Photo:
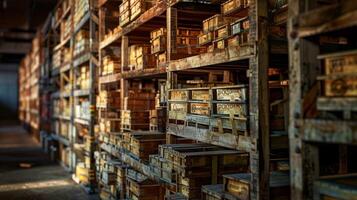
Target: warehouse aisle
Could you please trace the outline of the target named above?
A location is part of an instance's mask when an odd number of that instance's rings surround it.
[[[0,199],[13,200],[45,200],[49,199],[54,200],[83,200],[87,199],[91,200],[97,199],[95,195],[88,196],[79,185],[75,184],[71,179],[69,174],[65,172],[63,168],[58,165],[52,163],[48,160],[46,155],[42,153],[41,148],[25,131],[21,126],[13,122],[0,122]]]

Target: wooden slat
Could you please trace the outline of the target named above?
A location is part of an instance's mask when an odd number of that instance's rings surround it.
[[[355,122],[351,121],[327,120],[310,119],[310,120],[307,119],[302,122],[303,135],[303,139],[309,141],[329,143],[353,144],[357,144],[357,125]]]

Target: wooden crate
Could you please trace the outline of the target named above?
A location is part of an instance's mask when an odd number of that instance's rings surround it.
[[[230,24],[231,28],[231,34],[233,35],[240,34],[240,33],[249,31],[250,28],[249,19],[248,17],[243,17],[245,18],[239,18],[239,19],[235,21]]]
[[[182,102],[173,103],[175,102],[170,102],[169,105],[168,110],[169,108],[169,119],[176,120],[184,120],[186,119],[187,111],[187,103]]]
[[[147,111],[136,111],[126,110],[122,110],[121,113],[121,129],[124,130],[149,130],[149,112]]]
[[[149,118],[150,116],[150,129],[151,131],[155,131],[166,132],[167,107],[158,107],[154,110],[151,110],[150,113]]]
[[[232,47],[239,46],[240,44],[240,35],[234,35],[230,37],[227,39],[227,45],[228,47]]]
[[[245,85],[241,85],[237,86],[217,87],[213,88],[213,113],[214,115],[218,115],[243,118],[247,118],[248,113],[247,100],[247,86]]]
[[[103,62],[102,66],[101,75],[103,76],[111,74],[119,73],[121,71],[120,58],[115,57],[111,56],[107,56],[103,58]]]
[[[176,101],[184,101],[188,100],[188,90],[184,89],[174,89],[176,90],[171,90],[167,91],[169,92],[169,100]]]
[[[130,69],[133,70],[141,70],[145,69],[154,68],[155,66],[155,59],[154,55],[147,54],[136,58],[136,65],[132,68]]]
[[[229,15],[241,10],[241,9],[245,8],[249,6],[249,0],[230,0],[221,4],[221,13],[224,15]]]
[[[152,54],[161,53],[165,51],[166,51],[166,36],[159,36],[153,39],[151,39],[151,52]]]
[[[163,158],[168,160],[173,163],[173,168],[183,176],[189,176],[191,177],[195,175],[202,176],[203,174],[210,175],[212,172],[212,164],[217,164],[217,165],[221,171],[216,174],[220,174],[220,172],[233,170],[240,171],[244,171],[248,169],[249,161],[248,154],[240,152],[231,150],[226,150],[222,148],[213,145],[189,144],[177,144],[175,145],[161,145],[159,150],[160,154]],[[213,161],[214,157],[218,157],[216,161]]]
[[[211,32],[209,31],[214,31],[216,28],[228,23],[232,22],[235,19],[231,17],[224,17],[223,15],[219,14],[217,14],[203,21],[203,32],[206,33]]]
[[[166,136],[164,133],[156,132],[138,132],[136,131],[131,133],[130,144],[130,151],[140,159],[144,161],[144,162],[148,162],[149,160],[149,155],[158,153],[158,146],[165,143],[166,141]]]
[[[136,19],[138,17],[148,9],[152,6],[152,2],[151,1],[143,0],[131,0],[130,3],[130,13],[131,11],[130,17],[130,21],[132,21]]]
[[[211,96],[209,88],[194,88],[190,89],[187,89],[189,93],[189,100],[196,101],[205,101],[203,102],[209,101],[211,97],[209,96]]]
[[[357,81],[356,77],[357,71],[357,51],[347,51],[349,52],[338,53],[319,56],[319,59],[323,59],[325,70],[325,75],[320,80],[324,81],[325,96],[330,97],[339,97],[337,96],[352,97],[357,96]]]
[[[202,186],[202,200],[224,200],[223,184],[217,184],[213,185],[206,185]]]
[[[214,42],[214,49],[224,49],[228,47],[228,40],[226,39],[220,39],[215,41]]]
[[[130,199],[151,200],[159,200],[163,199],[163,195],[161,191],[161,188],[159,184],[145,178],[139,178],[133,177],[128,174],[126,185],[127,189],[127,195]]]
[[[126,26],[130,21],[130,9],[128,9],[126,10],[120,11],[119,24],[122,27]],[[127,1],[121,4],[121,5],[125,6],[124,5],[129,1]]]
[[[203,33],[198,36],[198,44],[202,46],[202,45],[206,45],[212,42],[214,38],[213,36],[214,36],[213,32],[206,32],[208,33]]]
[[[156,29],[150,32],[150,39],[152,40],[162,36],[166,37],[166,28],[158,28],[160,29]]]
[[[223,24],[223,25],[216,28],[214,32],[215,34],[215,40],[225,39],[228,38],[231,34],[231,26],[227,23],[228,24]]]
[[[188,103],[189,107],[188,113],[193,114],[209,116],[210,114],[210,104],[208,103],[196,103],[190,102]]]
[[[242,200],[249,200],[250,198],[250,189],[251,175],[249,174],[229,174],[227,175],[223,175],[223,182],[224,192],[231,196],[235,197]]]
[[[101,119],[99,125],[100,132],[110,133],[115,132],[119,132],[121,127],[121,120],[119,119]]]
[[[157,67],[158,67],[162,66],[166,64],[166,52],[162,53],[159,53],[156,58],[156,63]]]
[[[248,171],[249,159],[248,154],[229,150],[224,150],[223,148],[212,145],[204,144],[172,144],[170,145],[161,145],[159,150],[160,154],[160,160],[162,168],[162,174],[165,170],[167,176],[163,179],[172,183],[176,183],[178,192],[190,199],[201,199],[201,186],[221,182],[222,182],[222,174],[229,173],[236,171]]]

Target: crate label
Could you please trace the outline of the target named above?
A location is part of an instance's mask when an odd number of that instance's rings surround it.
[[[231,88],[227,89],[217,89],[217,100],[221,100],[236,101],[246,101],[246,89],[244,88]]]
[[[246,105],[236,104],[223,104],[219,103],[218,105],[217,103],[217,114],[230,115],[237,115],[239,117],[246,117]]]
[[[170,91],[170,98],[171,96],[170,100],[186,100],[188,99],[187,92],[188,91],[177,90],[174,90]]]
[[[195,114],[204,115],[208,115],[210,114],[209,110],[210,111],[209,107],[207,103],[191,103],[191,113]]]
[[[192,100],[208,100],[210,99],[209,90],[192,90]]]

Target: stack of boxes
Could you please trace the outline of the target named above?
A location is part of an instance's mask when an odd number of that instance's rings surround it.
[[[147,69],[148,68],[152,68],[155,66],[154,62],[154,58],[152,54],[151,56],[150,50],[150,46],[148,45],[143,44],[141,45],[131,45],[129,48],[129,65],[128,67],[130,71]]]
[[[77,79],[77,88],[81,90],[85,90],[90,88],[90,80],[89,67],[87,66],[84,66],[80,67],[80,73],[78,78]]]
[[[106,75],[119,73],[121,70],[120,58],[119,58],[112,56],[107,56],[103,58],[103,61],[101,75],[104,76]]]
[[[221,9],[221,14],[217,14],[203,21],[203,33],[198,36],[199,45],[204,46],[208,46],[208,52],[211,52],[215,49],[223,49],[229,46],[238,46],[244,44],[248,42],[249,25],[248,12],[246,15],[238,17],[230,17],[236,13],[245,9],[249,6],[249,0],[230,0],[222,4]]]
[[[172,52],[171,57],[174,60],[186,57],[190,55],[195,55],[204,51],[206,49],[198,46],[198,42],[197,37],[200,33],[200,29],[187,28],[179,27],[176,34],[175,52]],[[167,46],[166,47],[167,37],[166,28],[160,28],[155,30],[150,33],[151,51],[154,55],[156,59],[156,67],[164,66],[167,61],[167,54],[166,50]]]
[[[139,90],[130,90],[128,96],[124,101],[124,110],[121,110],[122,130],[128,130],[126,131],[135,130],[149,130],[149,111],[155,107],[155,93],[151,91],[143,90]]]
[[[89,9],[89,0],[76,0],[74,5],[75,7],[74,17],[73,21],[74,19],[74,24],[77,25],[83,17],[85,14]]]
[[[97,107],[111,109],[120,109],[120,103],[121,105],[120,96],[120,91],[100,91],[98,96],[97,97]]]
[[[134,20],[151,7],[155,3],[154,1],[146,0],[124,0],[120,6],[119,5],[120,18],[119,23],[121,27],[123,27],[127,25],[130,22]]]
[[[173,193],[178,192],[180,193],[189,199],[201,199],[201,186],[214,183],[222,183],[222,175],[228,173],[237,172],[247,172],[249,165],[249,154],[233,150],[227,150],[221,147],[207,144],[166,144],[159,146],[159,155],[150,155],[150,163],[156,170],[155,174],[167,182],[175,184],[177,188],[171,188]]]
[[[74,55],[75,56],[77,56],[89,49],[90,41],[89,36],[89,32],[85,30],[81,30],[76,34],[75,38]]]
[[[155,55],[156,61],[156,66],[159,67],[166,63],[166,39],[167,37],[166,28],[160,28],[155,30],[150,33],[151,52],[151,53]]]

